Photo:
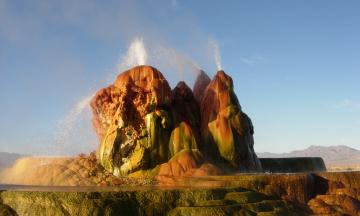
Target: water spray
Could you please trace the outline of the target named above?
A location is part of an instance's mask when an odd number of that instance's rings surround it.
[[[56,132],[54,135],[54,143],[52,146],[52,152],[65,153],[67,147],[75,143],[70,143],[74,134],[74,130],[78,127],[81,119],[86,118],[87,121],[90,122],[88,113],[90,113],[90,102],[94,95],[94,92],[84,97],[70,109],[70,111],[57,123],[56,128]],[[147,64],[148,58],[143,39],[141,38],[135,38],[131,43],[126,53],[122,58],[120,64],[117,65],[117,69],[115,70],[116,76],[120,70],[121,71],[126,70],[132,67]],[[109,80],[113,78],[114,73],[112,73],[108,77]]]
[[[145,47],[144,42],[142,37],[138,38],[137,36],[131,43],[126,54],[122,57],[121,62],[122,63],[118,64],[118,69],[119,71],[133,67],[147,64],[148,60],[148,56]]]
[[[219,46],[216,40],[212,39],[209,39],[209,43],[212,49],[213,49],[215,62],[216,63],[217,71],[223,70],[221,62],[221,58]]]
[[[61,154],[67,152],[68,149],[66,149],[68,145],[72,145],[76,143],[69,143],[72,141],[71,136],[75,134],[74,133],[75,127],[77,127],[80,120],[83,119],[86,114],[86,113],[90,113],[90,102],[94,95],[95,94],[89,94],[89,95],[83,98],[77,103],[71,109],[63,118],[59,120],[56,126],[56,132],[54,136],[54,142],[52,151],[56,151]],[[89,120],[87,123],[91,122]]]

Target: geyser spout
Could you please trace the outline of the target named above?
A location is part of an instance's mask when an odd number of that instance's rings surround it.
[[[209,42],[213,50],[215,63],[217,68],[217,71],[219,71],[223,70],[221,60],[220,49],[218,43],[213,39],[211,40],[209,40]]]
[[[145,65],[147,61],[147,55],[144,44],[143,39],[144,38],[135,38],[133,42],[131,44],[129,48],[129,49],[131,53],[134,57],[135,58],[136,66],[143,65]]]
[[[123,70],[124,66],[126,68],[131,68],[137,66],[146,65],[148,61],[148,55],[145,47],[143,38],[140,37],[136,37],[131,43],[126,54],[123,57],[120,64],[118,66],[119,70]]]

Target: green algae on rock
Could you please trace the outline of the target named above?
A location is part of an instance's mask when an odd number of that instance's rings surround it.
[[[230,215],[237,214],[241,212],[271,212],[274,208],[265,208],[266,203],[276,201],[265,196],[261,201],[253,203],[249,206],[224,200],[228,193],[242,192],[246,190],[239,188],[220,188],[218,189],[164,189],[158,190],[148,189],[132,190],[112,192],[61,192],[54,191],[50,192],[14,191],[4,191],[1,195],[3,202],[20,215],[104,215],[193,215],[197,213],[199,215]],[[284,205],[277,204],[277,208],[286,213],[292,213],[288,210],[293,209],[291,203],[284,203]],[[216,205],[208,205],[212,203]]]
[[[274,215],[358,215],[360,203],[359,201],[360,191],[356,181],[360,172],[337,172],[327,176],[322,173],[311,173],[277,174],[272,175],[264,174],[245,174],[229,176],[208,176],[197,178],[176,177],[176,187],[159,187],[159,183],[143,187],[39,187],[28,187],[14,186],[0,192],[0,210],[20,215],[161,215]]]
[[[175,154],[182,150],[185,150],[198,149],[197,144],[197,142],[195,136],[192,131],[191,127],[185,122],[182,122],[172,131],[169,143],[169,158],[173,157]]]
[[[0,201],[0,216],[17,216],[17,213],[11,208],[7,205],[3,204]]]

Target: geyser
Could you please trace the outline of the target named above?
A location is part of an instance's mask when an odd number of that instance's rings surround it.
[[[147,170],[154,175],[164,174],[171,175],[182,175],[193,169],[199,168],[203,163],[210,163],[212,168],[207,172],[214,172],[220,169],[230,171],[261,171],[261,165],[255,154],[253,147],[253,128],[250,118],[241,111],[241,107],[234,92],[232,79],[222,71],[219,71],[211,81],[203,71],[200,75],[197,83],[194,87],[201,98],[196,98],[191,90],[183,81],[172,91],[167,81],[160,71],[153,67],[143,65],[138,66],[119,74],[114,83],[107,87],[97,92],[91,103],[93,111],[93,125],[101,141],[98,151],[98,158],[101,165],[108,171],[118,176],[122,176],[142,170]]]
[[[214,39],[210,39],[209,42],[209,43],[213,50],[214,58],[217,69],[217,71],[219,71],[223,70],[221,62],[221,58],[220,49],[218,43]]]
[[[118,65],[118,69],[122,70],[125,68],[130,68],[135,66],[144,65],[146,64],[148,60],[148,56],[145,47],[143,38],[139,37],[133,40],[130,45],[126,54],[122,59],[120,64]]]

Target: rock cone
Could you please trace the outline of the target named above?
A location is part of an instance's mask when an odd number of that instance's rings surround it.
[[[194,96],[199,104],[201,103],[202,97],[206,88],[211,81],[211,80],[207,74],[203,71],[200,71],[199,75],[198,75],[194,85],[193,90]]]
[[[183,149],[191,150],[192,149],[197,149],[200,137],[200,118],[199,107],[190,88],[183,82],[179,82],[172,92],[173,92],[173,101],[172,105],[173,115],[174,129],[171,135],[169,146],[170,153],[169,158],[173,157],[175,154]]]
[[[150,66],[138,66],[120,74],[112,85],[100,90],[92,100],[91,104],[93,111],[93,124],[101,143],[97,153],[99,163],[108,171],[118,176],[127,175],[136,171],[153,169],[169,161],[177,161],[178,153],[186,151],[195,152],[200,152],[204,157],[203,163],[210,161],[216,165],[224,165],[232,170],[241,171],[261,171],[261,165],[254,152],[253,145],[253,128],[250,118],[242,111],[233,89],[232,79],[222,71],[218,72],[211,82],[205,71],[200,73],[194,86],[194,93],[184,82],[180,82],[171,92],[170,86],[160,71]],[[191,164],[190,158],[187,164]]]
[[[200,104],[201,116],[201,132],[203,140],[202,145],[200,149],[204,151],[214,160],[220,163],[224,163],[228,165],[232,168],[239,171],[261,171],[261,165],[254,151],[253,144],[254,146],[253,134],[254,132],[252,123],[249,117],[243,112],[233,89],[233,80],[223,71],[219,71],[206,88]]]

